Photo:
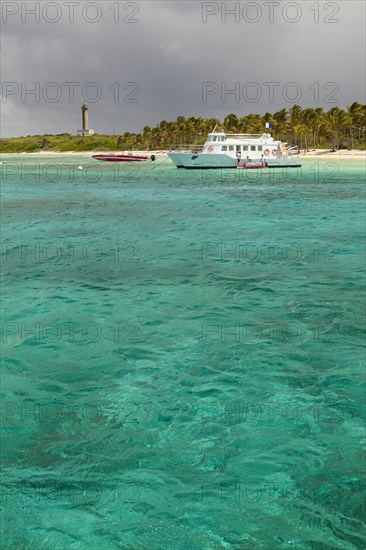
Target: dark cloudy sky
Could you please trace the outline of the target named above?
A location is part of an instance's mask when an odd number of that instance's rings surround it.
[[[224,118],[230,112],[242,115],[254,112],[263,113],[291,107],[296,99],[302,106],[344,107],[356,100],[363,102],[365,94],[365,1],[347,0],[333,2],[311,1],[203,2],[196,0],[151,0],[128,2],[119,0],[42,2],[1,2],[1,62],[2,102],[1,133],[3,137],[43,133],[61,133],[78,129],[80,125],[82,100],[89,99],[91,128],[100,133],[140,131],[144,125],[154,125],[162,120],[174,120],[180,115]],[[236,15],[225,14],[221,4],[229,10],[237,9]],[[212,93],[204,97],[202,87]],[[36,96],[25,92],[36,89]]]

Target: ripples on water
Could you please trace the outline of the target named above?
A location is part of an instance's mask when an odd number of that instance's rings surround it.
[[[61,176],[55,165],[38,181],[33,159],[22,157],[25,177],[3,170],[3,361],[2,380],[3,548],[202,550],[272,548],[323,549],[364,547],[364,458],[362,449],[364,400],[363,291],[364,176],[362,163],[342,163],[335,182],[314,181],[314,171],[307,162],[300,179],[279,173],[252,181],[253,175],[213,172],[183,172],[165,164],[140,166],[136,173],[124,172],[118,182],[110,166],[104,166],[100,182],[75,171],[70,179],[70,166],[79,166],[80,158],[51,160],[62,167]]]

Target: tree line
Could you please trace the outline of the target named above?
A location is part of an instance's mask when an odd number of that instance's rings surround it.
[[[272,123],[271,134],[277,139],[302,149],[319,148],[346,149],[365,148],[366,130],[366,105],[355,102],[344,110],[336,106],[326,112],[323,108],[303,108],[299,105],[295,105],[288,110],[285,108],[272,114],[268,112],[263,115],[251,114],[241,117],[234,114],[227,115],[223,122],[215,118],[189,117],[179,116],[175,122],[171,122],[164,120],[155,127],[145,126],[142,133],[134,134],[127,132],[118,138],[118,147],[122,149],[145,149],[149,150],[170,149],[175,146],[195,143],[200,144],[205,142],[207,134],[215,128],[231,133],[261,134],[266,131],[265,126],[267,122]]]
[[[327,111],[322,108],[303,108],[299,105],[295,105],[289,109],[283,109],[272,114],[268,112],[263,115],[251,114],[242,117],[229,113],[222,122],[216,118],[189,117],[179,116],[175,122],[163,120],[155,127],[145,126],[141,133],[126,133],[116,136],[95,134],[89,137],[74,136],[67,134],[0,139],[0,153],[10,153],[55,150],[62,152],[71,151],[81,151],[146,150],[168,150],[184,145],[204,143],[208,134],[216,127],[217,131],[224,130],[229,133],[263,134],[267,121],[272,123],[271,135],[277,139],[303,150],[312,148],[339,149],[366,149],[366,106],[356,101],[345,109],[334,107]]]

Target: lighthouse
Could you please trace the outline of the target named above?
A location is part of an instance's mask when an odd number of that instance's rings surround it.
[[[88,131],[89,129],[89,115],[88,111],[89,111],[88,105],[84,102],[82,106],[82,127],[83,131]]]
[[[94,130],[89,129],[89,108],[86,102],[84,102],[81,108],[82,110],[82,130],[78,130],[78,135],[81,136],[90,136],[94,135]]]

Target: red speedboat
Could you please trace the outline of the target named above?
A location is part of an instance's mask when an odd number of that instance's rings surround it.
[[[123,154],[97,154],[92,157],[96,160],[108,162],[145,162],[149,160],[149,157],[145,156],[138,156],[130,154],[127,155]],[[155,160],[155,156],[153,154],[150,158],[151,161]]]

